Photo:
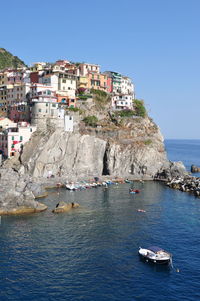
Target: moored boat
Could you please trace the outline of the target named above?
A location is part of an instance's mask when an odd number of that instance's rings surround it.
[[[139,193],[140,191],[141,190],[135,189],[129,189],[129,193]]]
[[[168,264],[172,262],[172,255],[168,252],[159,247],[155,246],[152,246],[148,248],[140,248],[138,252],[141,258],[145,260],[147,262],[151,262],[157,264]]]

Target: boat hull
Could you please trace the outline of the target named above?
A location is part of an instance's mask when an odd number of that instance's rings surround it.
[[[139,254],[140,257],[143,261],[148,262],[155,264],[160,264],[165,265],[170,264],[170,261],[172,260],[168,259],[161,260],[157,259],[152,259],[146,256],[142,255],[139,253]]]

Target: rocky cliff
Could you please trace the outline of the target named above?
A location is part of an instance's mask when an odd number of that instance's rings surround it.
[[[109,124],[99,126],[98,128],[87,127],[80,123],[80,129],[74,133],[69,133],[59,129],[54,130],[52,129],[46,132],[36,132],[30,142],[25,145],[24,151],[21,157],[21,163],[19,170],[21,174],[28,174],[34,177],[47,177],[51,174],[55,176],[60,176],[70,180],[74,178],[78,179],[105,175],[123,177],[134,179],[152,179],[164,169],[168,168],[169,164],[164,147],[163,138],[159,129],[149,117],[143,118],[138,118],[134,117],[123,120],[123,125],[117,126]]]
[[[0,200],[0,213],[27,212],[37,212],[47,209],[43,205],[35,201],[35,196],[42,193],[40,184],[44,184],[49,176],[54,183],[58,182],[92,178],[105,176],[147,180],[158,179],[168,180],[174,176],[185,172],[184,168],[182,164],[177,165],[168,161],[163,142],[163,138],[158,127],[148,116],[144,117],[139,117],[135,116],[124,118],[113,116],[109,114],[101,114],[101,118],[96,127],[86,125],[83,121],[83,115],[79,120],[78,125],[73,133],[66,132],[62,129],[55,126],[48,126],[46,130],[39,130],[34,133],[30,141],[24,145],[23,152],[18,158],[7,160],[4,165],[4,169],[0,170],[1,176],[0,184],[2,188]]]

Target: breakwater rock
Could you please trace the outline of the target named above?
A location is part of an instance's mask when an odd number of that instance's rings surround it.
[[[196,196],[200,197],[200,178],[198,177],[194,177],[187,175],[189,176],[180,177],[176,177],[172,179],[172,180],[167,183],[167,186],[171,187],[171,188],[179,190],[184,192],[188,192],[193,194]]]
[[[28,176],[22,176],[11,168],[1,168],[0,171],[0,215],[15,214],[20,214],[40,212],[46,210],[47,206],[43,204],[36,201],[32,190],[28,186],[30,180]]]
[[[200,167],[193,165],[191,165],[191,171],[192,173],[196,173],[200,172]]]
[[[63,201],[59,202],[56,206],[56,208],[51,212],[56,213],[61,213],[68,212],[73,209],[75,209],[79,207],[79,204],[77,203],[67,203]]]

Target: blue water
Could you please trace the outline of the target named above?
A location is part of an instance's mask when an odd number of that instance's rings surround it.
[[[51,190],[48,197],[43,200],[49,207],[47,211],[42,213],[28,216],[6,217],[1,217],[0,234],[0,300],[27,300],[112,301],[131,301],[138,300],[147,301],[151,300],[160,301],[200,300],[200,292],[199,288],[200,274],[199,244],[200,240],[200,200],[191,195],[167,188],[164,184],[151,182],[143,183],[135,182],[134,187],[142,192],[138,194],[129,194],[128,189],[134,184],[123,184],[116,186],[110,186],[107,191],[101,187],[85,191],[69,192],[63,189],[57,191]],[[152,265],[140,261],[137,253],[139,246],[148,246],[151,245],[158,245],[173,253],[173,268]],[[173,157],[178,146],[180,155],[177,160],[183,160],[187,151],[190,155],[193,151],[190,142],[184,141],[181,148],[181,141],[170,141],[167,146],[169,157]],[[64,214],[54,215],[51,211],[59,200],[80,202],[80,208]],[[145,209],[147,213],[137,212],[138,208]],[[198,153],[193,156],[194,161],[198,158]]]
[[[200,167],[200,140],[176,140],[173,139],[169,140],[165,140],[165,144],[169,159],[172,161],[182,161],[186,167],[187,171],[191,171],[191,165],[193,164]],[[200,173],[195,173],[194,175],[199,177]]]

